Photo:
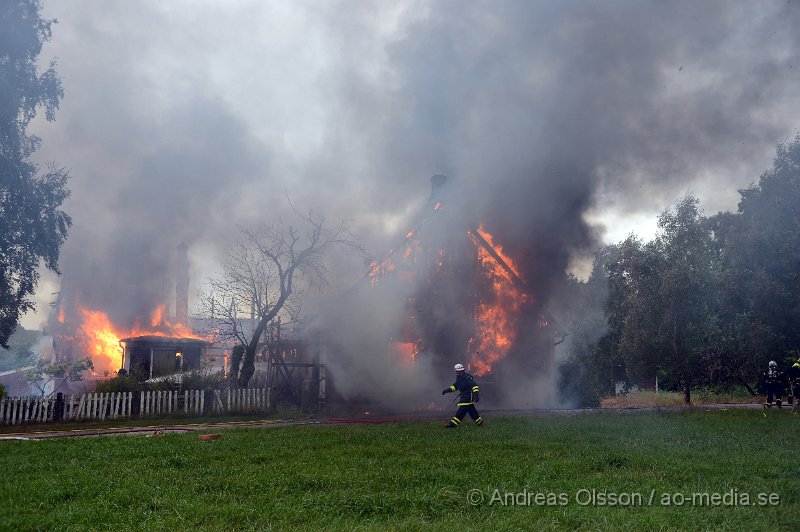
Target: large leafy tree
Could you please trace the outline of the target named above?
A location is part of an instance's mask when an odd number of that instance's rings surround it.
[[[29,160],[40,144],[40,138],[27,134],[27,127],[40,109],[44,109],[46,118],[52,120],[64,91],[53,62],[44,72],[39,72],[36,61],[44,43],[50,39],[53,21],[41,19],[39,0],[6,0],[0,10],[0,344],[5,348],[22,314],[34,308],[32,297],[39,279],[39,265],[43,262],[46,267],[58,273],[59,251],[72,220],[60,207],[69,194],[66,185],[69,172],[52,166],[43,172]]]
[[[605,264],[608,278],[608,297],[604,307],[609,329],[597,342],[580,342],[581,322],[597,321],[589,311],[580,311],[573,347],[578,348],[569,361],[597,368],[597,374],[585,373],[579,376],[581,389],[604,395],[609,367],[621,370],[610,375],[635,384],[658,372],[670,382],[681,382],[688,402],[691,384],[744,385],[755,395],[753,387],[770,359],[790,364],[800,351],[800,134],[792,141],[779,145],[773,166],[753,185],[740,191],[741,199],[737,213],[724,212],[706,219],[700,216],[695,198],[686,197],[659,218],[659,236],[647,244],[633,236],[600,252],[597,259]]]
[[[21,368],[35,364],[37,358],[34,350],[36,342],[42,337],[40,332],[29,331],[20,326],[10,338],[8,343],[9,349],[0,348],[0,372]]]
[[[773,166],[760,177],[759,182],[741,191],[741,199],[737,213],[723,213],[711,218],[709,222],[722,257],[721,294],[721,321],[724,334],[723,352],[727,359],[719,367],[718,380],[730,380],[746,385],[755,382],[769,359],[781,360],[785,354],[800,349],[800,134],[792,141],[778,146]]]
[[[671,210],[665,211],[659,218],[659,232],[654,241],[645,244],[633,237],[619,245],[620,254],[610,269],[609,323],[613,334],[619,334],[619,347],[629,378],[636,380],[659,371],[682,384],[686,404],[691,401],[690,386],[705,378],[708,353],[718,348],[719,341],[717,284],[718,260],[710,231],[698,209],[698,199],[687,195]]]
[[[733,244],[745,244],[750,249],[746,257],[739,255],[737,268],[750,270],[753,305],[752,309],[756,316],[774,326],[780,347],[787,349],[800,349],[800,134],[792,142],[778,146],[776,157],[772,168],[763,174],[756,185],[741,191],[742,198],[738,208],[742,218],[741,242]],[[737,254],[731,249],[728,256],[733,259]]]
[[[721,258],[721,265],[719,278],[720,322],[721,336],[719,350],[709,356],[709,379],[714,383],[742,385],[755,395],[753,386],[759,378],[768,357],[778,349],[781,342],[781,336],[771,316],[774,310],[781,307],[781,296],[776,297],[775,292],[784,292],[781,288],[769,279],[762,268],[757,267],[760,253],[752,244],[753,227],[741,213],[721,213],[708,219],[708,224],[714,233],[716,246]]]

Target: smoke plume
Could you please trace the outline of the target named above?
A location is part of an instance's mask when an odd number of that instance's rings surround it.
[[[36,124],[45,141],[39,156],[71,167],[73,195],[67,207],[75,222],[61,261],[63,291],[125,323],[144,316],[169,293],[174,248],[181,240],[189,243],[195,291],[236,237],[236,225],[260,224],[284,213],[286,196],[303,209],[312,208],[332,219],[347,218],[376,258],[416,224],[414,217],[426,202],[430,175],[447,174],[457,191],[452,224],[460,230],[480,222],[497,238],[519,267],[522,280],[545,306],[553,285],[576,258],[588,256],[611,228],[602,226],[603,213],[654,214],[688,190],[699,195],[709,211],[733,208],[737,189],[754,179],[780,141],[800,124],[800,7],[797,2],[772,1],[644,2],[413,1],[385,3],[326,2],[271,4],[256,2],[194,4],[120,1],[96,2],[47,3],[44,15],[60,20],[44,55],[57,56],[66,94],[54,125]],[[370,376],[386,372],[372,365],[375,337],[340,324],[343,337],[358,338],[347,367]],[[363,275],[362,264],[340,260],[334,267],[337,283],[330,291],[343,293]],[[389,323],[400,310],[387,302],[371,302],[368,323]],[[339,312],[361,315],[363,303]]]

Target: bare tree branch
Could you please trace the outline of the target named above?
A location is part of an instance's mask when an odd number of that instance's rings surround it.
[[[209,282],[210,291],[200,298],[206,314],[213,308],[221,339],[235,340],[245,348],[241,368],[231,368],[232,384],[245,388],[254,371],[254,359],[259,343],[269,322],[281,315],[282,323],[298,326],[301,322],[302,299],[308,288],[322,290],[329,285],[330,272],[326,263],[326,256],[333,249],[338,247],[363,256],[364,252],[356,237],[349,230],[346,219],[331,229],[325,223],[325,218],[312,213],[302,214],[289,202],[291,208],[298,220],[295,225],[287,225],[281,220],[257,230],[239,228],[241,236],[224,261],[221,273]],[[250,321],[239,319],[239,312],[253,308],[256,322],[252,330],[245,330],[244,324]],[[216,307],[217,301],[230,303]]]

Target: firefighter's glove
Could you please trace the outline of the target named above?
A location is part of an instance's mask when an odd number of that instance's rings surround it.
[[[450,392],[451,390],[449,388],[442,390],[442,395],[444,395]]]
[[[473,395],[474,402],[479,402],[480,400],[479,392],[475,392]]]

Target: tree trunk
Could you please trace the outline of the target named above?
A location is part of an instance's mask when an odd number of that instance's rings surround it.
[[[241,366],[242,357],[245,351],[244,346],[236,345],[232,350],[230,364],[229,384],[231,388],[237,388],[239,383],[240,366]]]
[[[240,388],[247,388],[250,379],[253,375],[255,371],[254,360],[254,354],[251,356],[245,356],[240,373],[239,380],[239,384]]]
[[[255,371],[254,360],[259,340],[264,332],[269,321],[273,319],[282,306],[286,299],[285,297],[281,297],[273,309],[265,316],[260,319],[251,339],[244,352],[242,359],[242,365],[239,377],[239,388],[246,388],[250,379]]]
[[[281,288],[281,295],[269,311],[260,317],[259,321],[249,343],[245,349],[242,362],[242,366],[239,377],[239,388],[246,388],[255,370],[254,365],[254,360],[259,341],[265,330],[269,322],[278,315],[291,293],[291,273],[287,273],[288,288]]]
[[[262,318],[256,328],[250,342],[244,351],[241,370],[239,376],[239,388],[246,388],[250,379],[255,372],[254,359],[259,340],[265,329],[268,322],[268,318]]]
[[[684,377],[683,381],[684,383],[684,402],[688,407],[691,403],[690,388],[690,381],[688,377]]]

